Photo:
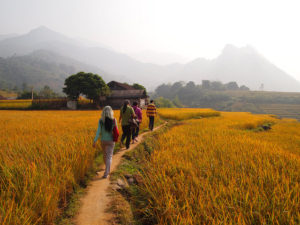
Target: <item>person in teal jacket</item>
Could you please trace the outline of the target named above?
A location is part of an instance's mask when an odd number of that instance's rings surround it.
[[[103,177],[103,178],[107,178],[108,177],[110,172],[110,168],[112,161],[113,152],[115,144],[113,140],[113,129],[116,125],[117,128],[117,122],[115,118],[114,119],[114,114],[112,108],[109,106],[105,106],[103,109],[101,117],[98,124],[98,127],[95,138],[94,137],[93,147],[96,147],[96,143],[101,133],[101,145],[103,153],[103,159],[105,163],[105,171]]]

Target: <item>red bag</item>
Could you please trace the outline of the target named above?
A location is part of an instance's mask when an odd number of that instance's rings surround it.
[[[114,142],[118,142],[119,132],[118,128],[117,127],[116,120],[114,120],[113,135],[113,140]]]

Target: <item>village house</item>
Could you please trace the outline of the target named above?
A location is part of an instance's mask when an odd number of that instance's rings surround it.
[[[109,87],[111,91],[110,95],[106,97],[101,99],[102,104],[100,105],[109,105],[114,109],[119,109],[123,104],[125,99],[129,100],[131,104],[135,101],[137,101],[141,108],[148,104],[149,98],[146,94],[145,90],[138,90],[127,84],[121,83],[114,81],[112,81],[107,84]]]

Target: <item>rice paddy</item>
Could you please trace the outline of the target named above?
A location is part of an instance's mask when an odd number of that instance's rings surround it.
[[[184,121],[153,138],[151,142],[153,151],[148,161],[144,162],[141,185],[137,187],[148,197],[145,205],[138,210],[148,217],[155,218],[156,224],[300,224],[300,123],[292,119],[280,119],[267,115],[255,115],[248,113],[219,112],[209,109],[158,109],[160,117],[169,120]],[[80,184],[93,164],[95,157],[102,153],[99,143],[95,150],[92,145],[101,111],[9,111],[1,110],[0,115],[0,224],[52,224],[67,203],[68,198],[76,186]],[[271,129],[266,131],[254,129],[266,123],[271,124]],[[144,119],[140,130],[147,129],[147,120],[143,109]],[[116,119],[120,112],[115,111]]]

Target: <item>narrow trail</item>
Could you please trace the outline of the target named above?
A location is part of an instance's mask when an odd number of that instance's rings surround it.
[[[110,179],[104,179],[102,178],[104,171],[105,165],[102,166],[96,176],[87,188],[87,193],[81,200],[81,207],[74,221],[76,225],[107,225],[111,224],[111,222],[114,216],[114,215],[106,210],[109,208],[110,199],[109,194]],[[138,142],[131,144],[129,150],[122,149],[118,152],[113,155],[112,163],[111,168],[112,173],[117,167],[119,165],[123,155],[127,152],[132,150],[144,140],[145,135],[146,135],[151,131],[147,131],[139,135]],[[153,129],[156,130],[160,128],[166,124],[163,124]]]

